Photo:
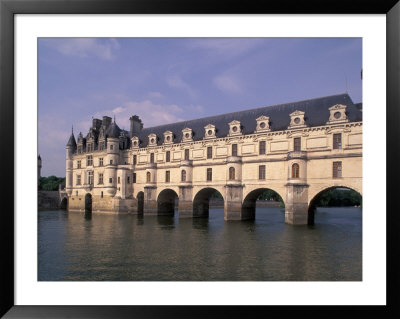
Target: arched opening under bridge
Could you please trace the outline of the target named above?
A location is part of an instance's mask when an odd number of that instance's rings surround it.
[[[89,193],[88,192],[85,196],[85,216],[90,216],[92,212],[92,195]]]
[[[322,211],[324,207],[336,207],[340,208],[345,207],[362,207],[362,195],[354,189],[348,187],[334,186],[325,189],[319,192],[310,202],[308,210],[308,225],[314,225],[315,221],[315,216],[317,213],[317,207]]]
[[[138,191],[137,198],[137,210],[138,214],[143,214],[144,202],[144,192],[140,191],[139,193]]]
[[[60,207],[62,209],[67,210],[68,208],[68,201],[67,197],[65,197],[61,200]]]
[[[157,214],[160,215],[172,215],[173,217],[175,210],[176,200],[178,200],[178,196],[176,192],[170,189],[165,189],[158,194],[157,205]]]
[[[247,195],[243,201],[242,208],[242,219],[246,219],[250,220],[255,219],[257,205],[259,208],[270,207],[284,207],[284,202],[281,196],[275,191],[271,189],[267,188],[259,188],[252,191]]]
[[[210,204],[210,200],[214,200],[212,201],[216,203],[214,204],[219,207],[222,202],[222,209],[224,203],[222,194],[217,190],[213,188],[204,188],[198,192],[194,198],[193,203],[193,217],[208,217],[209,215]]]

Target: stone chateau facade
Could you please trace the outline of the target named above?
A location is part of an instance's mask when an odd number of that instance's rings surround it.
[[[85,138],[80,132],[76,141],[73,132],[66,147],[66,187],[69,211],[106,213],[173,214],[176,202],[179,217],[208,217],[209,199],[217,190],[224,199],[225,220],[236,220],[253,219],[255,215],[255,201],[267,188],[276,191],[282,198],[285,204],[285,222],[292,224],[313,224],[313,213],[318,196],[324,191],[333,187],[344,187],[352,189],[362,194],[362,115],[361,104],[354,104],[346,93],[303,101],[259,108],[143,129],[143,123],[137,115],[130,117],[130,131],[121,130],[113,119],[105,115],[102,119],[93,119],[93,124]]]

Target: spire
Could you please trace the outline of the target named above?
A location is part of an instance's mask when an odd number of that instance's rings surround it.
[[[72,130],[71,135],[66,146],[69,147],[77,148],[76,147],[76,142],[73,132],[73,127],[72,125]]]

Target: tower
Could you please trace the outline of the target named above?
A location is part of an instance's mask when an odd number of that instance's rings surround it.
[[[73,132],[73,128],[72,127],[72,132],[68,142],[66,146],[66,190],[68,195],[71,195],[72,191],[73,171],[73,154],[76,150],[77,146],[74,136]]]

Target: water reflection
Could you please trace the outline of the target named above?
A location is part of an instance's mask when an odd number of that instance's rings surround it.
[[[162,280],[229,281],[241,280],[246,281],[329,280],[361,280],[362,266],[362,233],[361,212],[360,208],[336,208],[317,210],[315,217],[315,226],[292,226],[284,223],[284,215],[280,208],[257,208],[255,221],[229,222],[224,221],[223,208],[210,210],[209,218],[179,218],[171,216],[118,215],[108,214],[93,214],[89,220],[81,213],[67,213],[63,211],[40,211],[38,227],[38,280],[125,280],[130,281],[135,280],[158,281]]]

